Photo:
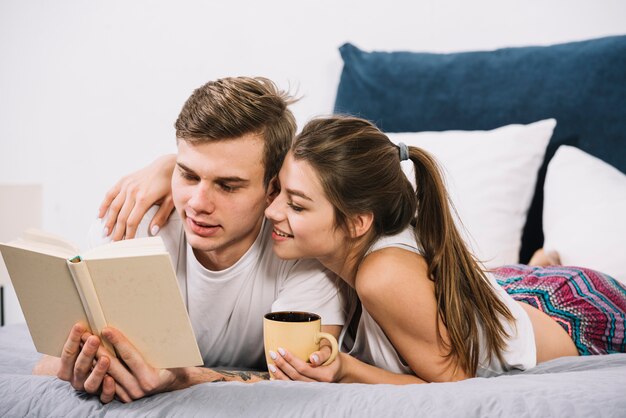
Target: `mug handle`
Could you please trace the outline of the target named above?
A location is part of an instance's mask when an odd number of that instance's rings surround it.
[[[321,339],[325,339],[331,343],[331,353],[330,357],[327,361],[322,364],[324,366],[332,363],[338,354],[338,344],[336,338],[331,334],[323,332],[318,332],[316,335],[315,343],[318,344],[320,343]]]

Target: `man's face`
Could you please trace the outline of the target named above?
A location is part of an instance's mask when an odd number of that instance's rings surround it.
[[[175,207],[183,221],[186,237],[198,259],[204,266],[212,270],[222,270],[234,264],[250,247],[258,235],[263,219],[263,213],[268,201],[268,192],[263,184],[264,174],[263,156],[264,142],[258,136],[250,134],[236,139],[193,144],[183,140],[178,141],[177,163],[172,180],[172,190]]]

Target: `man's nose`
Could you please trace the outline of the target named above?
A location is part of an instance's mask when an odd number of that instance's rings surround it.
[[[189,205],[197,212],[204,212],[211,213],[215,211],[215,194],[210,188],[203,185],[197,185],[195,188],[189,201]]]

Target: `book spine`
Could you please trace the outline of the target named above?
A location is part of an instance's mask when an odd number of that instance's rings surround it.
[[[79,256],[66,261],[79,294],[91,328],[92,332],[99,337],[105,347],[113,357],[116,357],[114,348],[108,341],[101,336],[101,331],[106,325],[106,320],[103,312],[94,286],[88,269],[84,261],[81,260]]]

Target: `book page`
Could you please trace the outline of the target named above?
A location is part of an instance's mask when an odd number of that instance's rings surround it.
[[[23,233],[21,237],[16,240],[12,241],[6,244],[16,247],[26,249],[43,253],[57,257],[68,258],[78,255],[79,251],[76,246],[60,237],[35,229],[28,229]]]
[[[22,249],[0,244],[3,257],[34,343],[38,352],[53,356],[60,357],[64,345],[73,325],[77,322],[82,322],[88,326],[88,320],[73,280],[64,258]]]
[[[155,367],[162,368],[196,366],[203,363],[178,285],[172,264],[168,253],[154,255],[132,256],[107,259],[91,259],[85,260],[94,284],[107,324],[122,331],[142,354],[148,363]]]
[[[85,260],[90,259],[90,260],[101,259],[125,256],[133,256],[157,254],[157,253],[168,254],[161,237],[148,237],[117,241],[108,243],[86,251],[80,257]]]

